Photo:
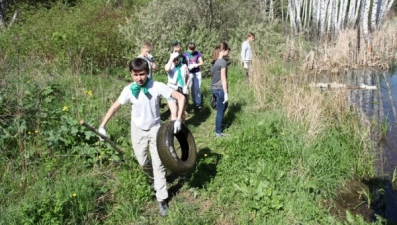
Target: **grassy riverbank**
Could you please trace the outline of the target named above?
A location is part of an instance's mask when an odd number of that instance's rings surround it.
[[[2,96],[2,122],[9,122],[7,127],[2,125],[0,143],[3,149],[0,154],[1,166],[0,224],[96,224],[102,222],[106,224],[250,224],[330,224],[339,222],[338,216],[331,216],[329,212],[333,206],[330,199],[335,195],[335,191],[351,178],[371,173],[371,158],[355,115],[344,107],[336,93],[322,93],[318,90],[293,88],[286,84],[277,83],[270,75],[251,78],[258,84],[266,78],[268,83],[260,90],[243,82],[241,68],[233,65],[229,69],[230,103],[225,119],[227,137],[219,139],[213,136],[215,111],[209,107],[209,78],[203,80],[204,108],[199,113],[189,109],[189,117],[186,123],[193,132],[198,149],[197,169],[190,175],[170,181],[169,187],[171,195],[169,216],[163,219],[158,215],[156,202],[144,175],[132,156],[129,137],[129,107],[123,107],[108,126],[108,133],[126,153],[124,162],[113,164],[119,157],[111,147],[100,143],[94,135],[77,123],[82,118],[96,127],[106,111],[127,81],[103,74],[97,76],[70,73],[48,67],[46,72],[39,69],[27,69],[22,72],[14,71],[5,75]],[[165,80],[163,73],[157,73],[156,80]],[[292,104],[299,102],[300,110],[294,109]],[[260,93],[267,94],[266,99],[259,99]],[[162,116],[167,117],[166,106]],[[268,64],[271,70],[274,64]],[[312,118],[317,113],[318,119]]]
[[[21,19],[0,34],[0,128],[0,224],[234,224],[367,224],[360,216],[352,216],[344,210],[337,210],[333,198],[354,179],[373,175],[373,156],[368,139],[368,129],[346,102],[344,90],[323,92],[306,84],[308,73],[330,70],[336,73],[345,69],[367,64],[382,66],[395,55],[393,26],[385,26],[380,34],[389,41],[381,39],[371,52],[352,52],[353,45],[346,45],[350,32],[342,33],[339,44],[327,43],[313,47],[306,36],[292,37],[287,33],[288,25],[276,20],[270,24],[264,20],[262,15],[253,12],[257,6],[252,2],[241,8],[236,0],[229,8],[217,3],[213,7],[217,15],[229,15],[214,18],[207,15],[207,8],[200,8],[201,18],[192,18],[190,14],[182,13],[169,20],[174,5],[173,1],[76,1],[76,5],[61,3],[46,5],[21,5]],[[78,123],[82,119],[96,128],[106,111],[128,81],[129,75],[125,67],[129,59],[137,54],[142,41],[152,41],[154,45],[153,54],[162,69],[168,56],[170,44],[175,38],[184,43],[194,40],[204,56],[206,77],[203,81],[204,108],[196,113],[192,106],[188,107],[189,116],[186,123],[194,135],[198,151],[197,169],[185,177],[169,176],[170,214],[165,219],[159,216],[156,201],[145,176],[132,155],[130,139],[130,106],[123,106],[107,127],[108,135],[126,152],[122,156]],[[209,59],[214,46],[225,39],[232,47],[229,71],[230,104],[224,120],[228,137],[217,139],[214,134],[215,111],[209,107],[210,94],[208,72]],[[243,81],[243,70],[239,64],[239,48],[248,29],[258,36],[253,46],[256,56],[249,85]],[[370,201],[371,196],[365,187],[357,187],[362,192],[360,201]],[[163,99],[162,120],[168,120],[169,112]],[[161,70],[155,74],[155,80],[166,81],[165,73]],[[294,60],[291,68],[300,67],[306,70],[288,69],[284,60]],[[368,207],[361,203],[347,208]],[[188,4],[188,9],[196,11],[197,6]],[[255,22],[247,22],[244,18],[255,18]],[[192,27],[191,18],[196,20]],[[171,33],[172,27],[179,27]]]

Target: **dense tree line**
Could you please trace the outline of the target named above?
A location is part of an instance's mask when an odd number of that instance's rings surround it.
[[[393,5],[394,0],[282,0],[278,1],[270,0],[260,0],[259,5],[264,17],[272,22],[275,18],[281,18],[284,22],[289,22],[290,28],[292,34],[297,34],[305,32],[311,32],[313,36],[322,39],[335,37],[341,30],[348,29],[355,29],[361,32],[366,42],[371,45],[371,33],[379,28]]]
[[[371,39],[371,32],[372,32],[379,28],[393,4],[394,0],[288,0],[288,16],[290,24],[291,32],[295,34],[309,30],[313,32],[313,35],[321,38],[334,36],[344,29],[357,29],[362,30],[363,35],[367,43],[370,43]]]

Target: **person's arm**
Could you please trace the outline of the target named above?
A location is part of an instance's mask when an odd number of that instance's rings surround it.
[[[165,68],[166,73],[167,72],[170,72],[172,67],[173,61],[171,58],[171,56],[169,60],[167,63],[164,68]]]
[[[170,56],[169,60],[165,66],[165,68],[164,66],[166,72],[167,72],[171,71],[173,63],[174,57],[175,59],[178,55],[178,53],[176,52],[174,52],[170,54]]]
[[[228,95],[227,77],[226,76],[226,68],[221,68],[221,81],[223,90],[226,96],[227,95]]]
[[[146,59],[150,62],[151,66],[152,69],[157,70],[158,68],[157,64],[155,62],[154,58],[151,54],[147,54]]]
[[[185,86],[189,87],[191,83],[192,79],[192,77],[193,77],[191,73],[189,73],[189,70],[186,66],[186,72],[185,73],[187,77],[186,78],[186,82]]]
[[[152,64],[152,69],[157,70],[158,70],[158,66],[157,66],[156,62],[153,61]]]
[[[106,114],[102,121],[101,125],[100,123],[100,128],[105,128],[105,127],[107,124],[109,120],[110,120],[120,107],[121,105],[119,101],[117,100],[116,100],[109,109]]]
[[[173,92],[172,90],[171,97],[177,100],[178,102],[178,107],[177,120],[181,120],[182,116],[184,112],[185,106],[185,96],[177,91],[174,90]]]
[[[243,42],[242,47],[241,54],[241,58],[242,62],[245,62],[246,60],[246,53],[248,46],[247,47],[246,42]]]
[[[198,59],[198,61],[197,65],[200,66],[204,65],[204,63],[202,58],[201,55]]]

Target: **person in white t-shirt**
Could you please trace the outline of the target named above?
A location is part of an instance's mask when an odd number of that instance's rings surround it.
[[[148,62],[149,68],[148,78],[153,79],[153,70],[157,70],[158,68],[158,67],[152,55],[151,54],[153,48],[151,43],[150,42],[146,42],[142,45],[140,54],[136,57],[145,59]]]
[[[106,136],[105,126],[119,108],[120,106],[129,102],[132,104],[131,119],[131,138],[135,156],[138,162],[143,169],[152,168],[154,179],[154,188],[156,192],[156,198],[159,203],[160,213],[162,216],[166,216],[168,212],[168,206],[167,201],[168,197],[168,193],[166,185],[166,170],[158,155],[156,141],[158,131],[160,127],[160,110],[158,98],[162,97],[167,99],[171,97],[178,100],[181,106],[175,119],[174,126],[174,133],[178,133],[181,128],[181,121],[185,99],[184,95],[172,89],[163,83],[151,80],[148,76],[149,70],[148,62],[144,59],[140,58],[136,58],[129,63],[129,69],[134,82],[124,87],[120,95],[107,112],[102,121],[99,127],[99,132]],[[148,158],[148,150],[150,151],[151,161]]]
[[[189,99],[188,98],[188,89],[190,85],[192,78],[189,72],[188,67],[186,63],[184,63],[185,59],[183,55],[182,55],[177,52],[172,52],[170,56],[169,60],[165,66],[165,70],[168,76],[168,81],[167,85],[174,90],[179,92],[185,95],[185,100]],[[182,104],[178,101],[178,105],[174,98],[170,97],[168,100],[168,104],[170,108],[171,114],[171,120],[175,119],[177,115],[178,107],[182,107],[184,112],[185,112],[182,117],[182,121],[186,121],[185,120],[186,115],[185,108],[186,103]]]

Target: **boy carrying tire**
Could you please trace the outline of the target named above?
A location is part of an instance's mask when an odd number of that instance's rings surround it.
[[[182,106],[178,111],[177,118],[174,124],[174,133],[178,133],[181,128],[181,120],[184,107],[185,97],[181,93],[174,91],[169,87],[163,83],[151,80],[148,76],[149,70],[149,66],[147,60],[140,58],[136,58],[129,63],[129,69],[134,82],[123,89],[118,99],[115,101],[107,112],[99,128],[101,134],[106,135],[105,127],[108,122],[121,106],[129,102],[132,104],[131,119],[131,138],[135,156],[138,162],[144,169],[152,166],[154,179],[154,188],[156,192],[156,198],[159,204],[159,211],[161,216],[166,216],[168,212],[168,205],[167,203],[168,193],[166,185],[166,170],[158,155],[156,141],[158,131],[160,127],[160,109],[159,100],[160,96],[166,99],[170,97],[178,100]],[[151,163],[148,157],[148,150],[150,151],[151,157]]]

